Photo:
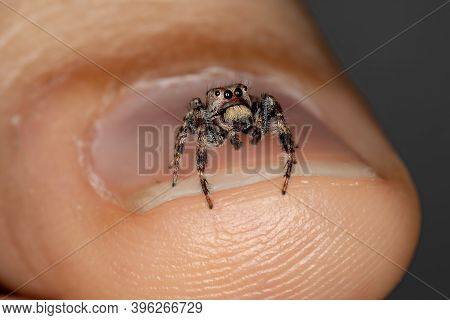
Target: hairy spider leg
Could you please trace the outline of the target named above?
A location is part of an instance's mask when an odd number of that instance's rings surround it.
[[[199,176],[201,186],[207,202],[210,209],[214,207],[211,199],[209,196],[208,182],[204,176],[204,174],[208,159],[207,156],[207,138],[203,129],[198,135],[198,143],[196,153],[196,165]]]
[[[274,97],[273,97],[264,93],[257,102],[255,109],[255,123],[254,128],[251,133],[252,137],[251,143],[255,144],[259,142],[262,136],[272,131],[278,135],[280,143],[284,152],[287,154],[288,158],[285,167],[284,181],[282,189],[283,196],[286,192],[291,175],[293,167],[296,163],[295,146],[292,138],[292,134],[285,120],[281,107]]]
[[[282,118],[279,118],[277,121],[276,127],[279,132],[279,139],[281,143],[283,149],[288,156],[285,166],[286,170],[285,171],[284,178],[285,178],[282,189],[283,196],[286,192],[291,175],[293,167],[296,163],[295,148],[292,138],[292,134],[287,126],[283,116],[281,115]]]
[[[192,99],[189,105],[189,111],[183,119],[182,125],[179,129],[177,134],[176,139],[174,150],[174,156],[172,161],[169,166],[173,170],[172,183],[173,188],[176,185],[180,168],[180,163],[184,150],[185,144],[187,140],[189,133],[194,134],[197,132],[198,128],[199,117],[201,116],[201,109],[204,108],[200,98]]]
[[[170,168],[172,168],[173,173],[172,180],[172,184],[173,188],[176,185],[180,168],[180,162],[182,155],[184,151],[184,147],[188,136],[188,132],[187,128],[183,125],[179,130],[177,136],[175,145],[174,158],[170,164]]]

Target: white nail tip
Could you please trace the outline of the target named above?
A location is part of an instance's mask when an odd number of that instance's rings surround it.
[[[138,213],[146,213],[151,209],[165,202],[183,197],[193,196],[201,194],[200,185],[196,174],[193,174],[187,178],[179,181],[175,187],[171,187],[169,180],[163,183],[150,187],[129,197],[122,205],[129,210]],[[259,173],[244,173],[238,171],[232,174],[222,173],[218,173],[214,175],[206,175],[210,185],[210,189],[212,193],[220,191],[245,186],[268,180],[279,178],[283,177],[283,168],[277,172],[273,171],[269,172],[260,170]],[[320,161],[308,163],[312,173],[307,176],[322,176],[342,178],[377,178],[376,173],[369,167],[360,163],[335,163]],[[304,176],[299,167],[291,176]],[[308,184],[308,180],[299,180],[303,184]],[[352,182],[351,186],[358,186],[359,182]]]

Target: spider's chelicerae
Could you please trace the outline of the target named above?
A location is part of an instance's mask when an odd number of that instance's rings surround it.
[[[208,183],[204,175],[207,162],[207,148],[220,146],[228,139],[236,150],[243,145],[238,133],[250,134],[252,144],[257,144],[263,135],[272,132],[278,135],[283,150],[287,155],[286,170],[284,176],[284,183],[282,189],[282,194],[286,193],[287,188],[293,166],[296,162],[295,149],[291,132],[286,123],[281,107],[274,97],[263,93],[260,98],[249,95],[247,86],[239,83],[224,87],[214,88],[207,91],[205,104],[198,98],[193,98],[189,104],[188,111],[178,132],[175,145],[174,158],[170,165],[173,171],[173,187],[176,184],[180,167],[180,162],[189,133],[198,135],[196,154],[196,167],[199,175],[201,187],[209,207],[211,210],[213,205],[209,195]]]

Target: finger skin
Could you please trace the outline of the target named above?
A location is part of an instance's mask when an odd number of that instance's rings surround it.
[[[18,292],[27,297],[65,298],[106,298],[153,299],[159,298],[246,299],[276,298],[307,299],[372,299],[385,297],[401,278],[412,256],[418,237],[420,220],[417,196],[406,170],[365,109],[365,104],[344,79],[334,82],[330,89],[314,97],[328,122],[380,175],[379,180],[322,177],[291,178],[287,195],[282,196],[279,189],[282,179],[214,193],[215,209],[207,209],[202,195],[170,201],[143,215],[130,215],[118,206],[101,198],[88,182],[86,171],[80,164],[80,146],[77,141],[107,109],[104,105],[107,90],[118,91],[119,85],[103,72],[93,67],[41,32],[6,11],[1,13],[5,26],[18,33],[0,48],[2,74],[9,75],[1,81],[0,140],[3,150],[0,156],[0,283],[9,290],[13,290],[68,254],[72,255]],[[189,26],[190,17],[205,17],[204,26],[193,25],[188,34],[185,25],[177,25],[165,36],[150,33],[157,29],[149,17],[141,18],[142,8],[128,8],[125,15],[113,14],[124,10],[115,6],[97,8],[87,24],[73,28],[61,28],[61,19],[68,22],[64,26],[77,25],[77,10],[85,10],[82,5],[58,14],[42,14],[41,22],[64,36],[65,41],[79,45],[88,54],[125,79],[132,81],[139,70],[178,70],[174,62],[194,68],[206,62],[223,64],[252,71],[259,70],[256,64],[278,69],[300,79],[307,89],[314,89],[335,74],[338,69],[322,46],[306,12],[291,2],[266,1],[261,6],[250,0],[240,11],[248,16],[247,27],[231,35],[223,30],[237,22],[227,15],[217,19],[206,14],[212,7],[189,4],[182,22]],[[99,21],[110,21],[120,29],[113,40],[104,34],[84,44],[79,37],[81,28],[91,29]],[[155,58],[157,52],[169,52],[175,39],[184,54]],[[31,3],[18,1],[16,5],[27,13],[37,12]],[[223,12],[233,1],[214,3],[215,12]],[[88,242],[113,225],[112,229],[78,251],[81,245]],[[42,51],[24,50],[24,43],[29,43]],[[235,37],[245,39],[236,46],[229,46]],[[168,26],[180,19],[164,16]],[[46,59],[32,62],[45,52],[49,49]],[[252,36],[256,30],[264,36],[258,40]],[[121,43],[120,33],[131,35]],[[198,48],[206,46],[212,50],[198,52]],[[270,18],[274,25],[261,25]],[[100,53],[93,50],[99,45],[104,49]],[[221,25],[213,28],[215,21],[221,21]],[[48,71],[49,65],[59,70]],[[271,35],[269,47],[266,35]],[[141,43],[153,43],[149,48]]]

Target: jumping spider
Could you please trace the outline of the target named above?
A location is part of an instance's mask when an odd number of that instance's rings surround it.
[[[223,144],[227,138],[236,150],[240,148],[242,144],[238,134],[240,132],[251,135],[251,144],[257,144],[263,135],[272,132],[278,135],[283,150],[287,155],[287,161],[285,166],[284,183],[282,189],[282,194],[286,193],[287,188],[293,166],[296,162],[295,149],[291,132],[287,125],[283,115],[281,107],[274,97],[263,93],[260,98],[249,95],[247,86],[239,83],[228,86],[210,89],[206,94],[206,104],[203,104],[200,98],[193,98],[188,107],[188,111],[177,134],[173,161],[170,166],[173,171],[172,187],[176,184],[180,167],[180,162],[189,133],[198,135],[196,154],[196,167],[198,172],[203,193],[210,209],[212,210],[213,204],[209,196],[208,183],[204,175],[207,159],[207,147],[217,147]]]

